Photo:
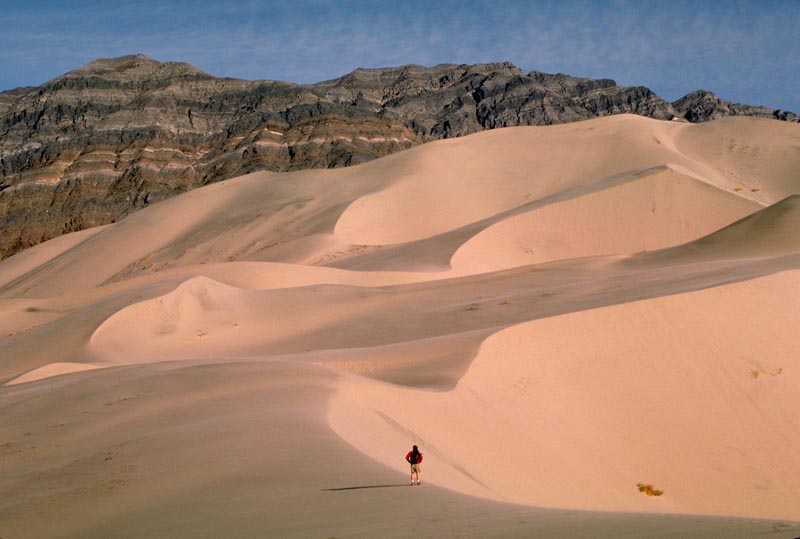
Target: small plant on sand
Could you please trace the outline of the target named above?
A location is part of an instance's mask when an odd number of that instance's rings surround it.
[[[653,485],[648,484],[638,483],[637,486],[639,491],[649,496],[659,496],[663,495],[663,491],[654,488]]]
[[[762,367],[752,368],[750,374],[753,379],[758,380],[762,376],[767,376],[776,377],[782,374],[784,369],[782,367],[766,370]]]
[[[475,304],[472,304],[465,309],[465,311],[474,311],[479,310],[479,306]]]

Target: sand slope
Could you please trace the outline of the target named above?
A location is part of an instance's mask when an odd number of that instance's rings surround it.
[[[711,233],[736,220],[761,209],[758,204],[708,185],[669,166],[647,170],[628,178],[617,178],[596,192],[581,192],[579,196],[551,203],[503,220],[473,237],[457,250],[450,262],[456,270],[473,273],[579,257],[651,251],[686,243]]]
[[[356,380],[341,395],[331,421],[353,445],[390,459],[393,449],[411,433],[428,447],[432,480],[456,489],[532,505],[612,510],[694,512],[712,514],[758,514],[765,517],[792,518],[798,496],[800,409],[794,395],[800,381],[800,344],[789,337],[800,314],[800,272],[794,271],[726,286],[574,313],[521,324],[494,334],[483,343],[475,360],[452,392],[434,393],[399,387],[379,387]],[[643,496],[635,487],[642,481],[664,491],[661,497]],[[353,415],[370,425],[370,429],[353,429]]]
[[[158,204],[110,226],[59,238],[0,263],[0,492],[0,534],[16,537],[377,537],[464,536],[735,537],[799,535],[800,425],[800,355],[794,326],[800,317],[800,194],[798,128],[778,122],[737,118],[700,125],[661,122],[633,116],[616,116],[574,124],[497,130],[423,146],[350,169],[283,174],[257,173],[215,184]],[[426,454],[422,487],[400,488],[408,479],[402,457],[413,442]]]

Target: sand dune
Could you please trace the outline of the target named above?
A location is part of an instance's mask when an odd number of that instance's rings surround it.
[[[657,250],[686,243],[711,233],[736,220],[761,209],[760,205],[708,185],[667,166],[648,170],[633,176],[627,182],[615,183],[605,189],[560,201],[505,219],[474,236],[455,253],[451,261],[454,269],[476,273],[511,267],[589,256],[632,253]],[[708,211],[709,207],[719,208],[713,212]]]
[[[652,259],[674,260],[683,257],[691,257],[696,259],[725,257],[734,258],[744,258],[765,257],[796,254],[800,243],[800,239],[796,232],[800,223],[800,196],[793,195],[762,210],[733,223],[722,229],[697,240],[656,254]]]
[[[766,204],[770,204],[797,193],[797,179],[796,172],[800,166],[800,156],[797,150],[800,138],[797,127],[790,125],[774,125],[769,121],[754,118],[742,121],[732,118],[698,125],[694,128],[681,130],[674,139],[675,146],[680,152],[698,163],[702,163],[705,170],[712,170],[715,184]]]
[[[800,410],[793,395],[800,380],[800,346],[792,336],[800,313],[800,272],[794,271],[727,286],[569,314],[517,325],[488,337],[470,367],[452,392],[438,393],[352,381],[338,396],[332,415],[333,427],[354,445],[390,464],[395,460],[392,450],[412,433],[428,447],[432,480],[458,490],[532,505],[606,510],[692,512],[711,514],[756,514],[762,517],[792,518],[796,512]],[[635,488],[638,482],[651,483],[665,494],[648,498]]]
[[[29,371],[23,375],[8,382],[6,385],[12,385],[30,382],[74,372],[79,372],[103,367],[100,365],[93,365],[82,363],[69,363],[57,362],[55,363],[50,363],[42,367]]]
[[[616,116],[561,126],[501,129],[429,144],[349,169],[254,174],[221,182],[155,205],[112,225],[56,239],[0,263],[0,493],[0,534],[12,537],[377,537],[529,537],[533,536],[650,537],[795,537],[800,534],[797,485],[800,481],[800,411],[793,396],[800,390],[796,320],[800,319],[800,227],[798,126],[739,117],[697,126],[632,116]],[[422,488],[398,488],[408,480],[402,456],[414,442],[426,453]]]
[[[658,139],[670,137],[680,126],[667,123],[647,124],[632,116],[622,116],[618,122],[597,122],[591,127],[579,124],[565,124],[546,130],[512,128],[477,134],[466,138],[441,141],[410,152],[420,172],[400,176],[383,190],[361,198],[349,206],[337,223],[335,231],[353,243],[388,244],[407,242],[433,236],[590,182],[597,179],[674,162],[691,168],[695,164],[662,144]],[[413,210],[414,218],[408,219]]]

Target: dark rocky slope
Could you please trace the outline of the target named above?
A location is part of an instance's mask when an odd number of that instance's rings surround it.
[[[792,122],[800,122],[800,117],[795,113],[783,110],[775,110],[764,107],[729,102],[719,98],[711,92],[704,90],[699,90],[689,94],[674,102],[673,106],[683,118],[690,122],[697,123],[732,116],[753,116]]]
[[[510,63],[470,65],[408,66],[383,69],[359,69],[336,80],[307,85],[270,81],[248,81],[213,77],[185,63],[157,62],[143,55],[98,60],[37,87],[22,88],[0,93],[0,258],[61,234],[112,222],[143,206],[205,184],[260,169],[277,171],[345,166],[369,160],[431,140],[466,135],[481,130],[507,126],[555,124],[620,113],[633,113],[660,119],[699,121],[739,114],[773,117],[780,120],[799,121],[793,113],[728,103],[707,92],[696,92],[670,104],[645,87],[621,87],[615,82],[533,72],[526,74]]]

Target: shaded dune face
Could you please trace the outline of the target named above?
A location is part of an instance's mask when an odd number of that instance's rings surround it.
[[[16,502],[0,502],[0,515],[18,530],[47,536],[48,522],[32,518],[43,488],[54,487],[45,514],[63,519],[72,535],[98,537],[124,522],[146,535],[162,524],[190,537],[195,529],[174,520],[184,506],[176,502],[163,511],[144,494],[154,489],[170,492],[169,500],[197,494],[191,511],[211,526],[222,521],[217,488],[257,521],[292,511],[307,490],[322,491],[318,481],[345,482],[366,468],[379,485],[407,471],[396,455],[417,442],[425,455],[424,481],[455,492],[529,506],[645,513],[675,513],[797,519],[800,425],[800,355],[794,326],[800,317],[800,188],[798,127],[764,120],[734,118],[697,126],[624,115],[559,126],[508,128],[432,143],[349,169],[252,174],[204,187],[153,206],[112,225],[58,238],[0,262],[0,403],[11,419],[0,426],[9,458],[0,462],[0,490],[14,491]],[[89,483],[55,484],[66,476],[103,477],[104,457],[112,454],[117,480],[103,497]],[[275,457],[280,473],[255,473],[266,461],[253,455],[260,443],[282,443]],[[252,500],[269,488],[275,509],[260,516]],[[43,422],[49,413],[73,430],[49,434]],[[209,424],[231,435],[224,449],[201,426]],[[318,460],[311,475],[298,459],[309,446]],[[350,506],[327,501],[318,507],[325,519]],[[191,469],[208,469],[213,479],[192,478]],[[219,450],[233,463],[214,464]],[[64,462],[56,447],[65,448],[72,461]],[[37,443],[22,444],[28,431]],[[293,530],[302,537],[302,517]]]

